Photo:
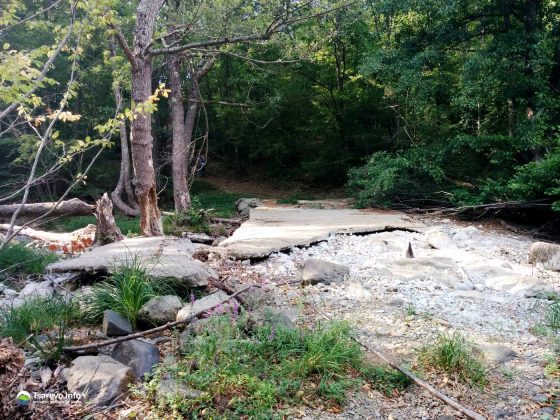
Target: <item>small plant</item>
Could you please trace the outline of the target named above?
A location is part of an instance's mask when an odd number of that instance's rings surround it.
[[[548,310],[546,314],[546,325],[550,328],[556,333],[560,328],[560,300],[556,300],[549,304]]]
[[[325,406],[336,407],[344,403],[347,392],[367,382],[373,388],[389,393],[402,389],[409,384],[407,378],[399,373],[371,366],[365,362],[359,345],[351,339],[349,326],[342,323],[319,325],[312,331],[295,329],[273,319],[267,318],[264,326],[248,328],[245,317],[232,317],[225,315],[211,318],[203,331],[191,337],[180,362],[171,366],[163,366],[147,388],[155,390],[161,377],[172,377],[179,382],[202,392],[199,397],[192,399],[171,398],[155,401],[160,411],[178,416],[187,415],[198,418],[282,418],[282,408],[312,400],[316,400]]]
[[[208,233],[210,231],[209,214],[209,210],[204,209],[198,199],[194,197],[191,203],[191,207],[186,212],[176,213],[170,216],[165,222],[165,226],[167,233],[178,235],[186,228],[195,232],[204,232]]]
[[[8,309],[4,309],[0,311],[0,336],[5,337],[12,337],[16,343],[24,343],[30,335],[37,335],[57,327],[62,323],[65,325],[77,324],[81,316],[79,304],[75,301],[69,301],[58,297],[49,299],[39,298],[27,301],[20,306]]]
[[[167,284],[160,281],[155,280],[148,276],[144,268],[137,257],[133,257],[127,266],[119,267],[114,269],[112,274],[102,283],[94,286],[89,294],[85,298],[85,307],[86,315],[91,321],[95,321],[101,318],[105,310],[110,309],[119,313],[129,320],[135,328],[137,324],[137,314],[141,307],[151,299],[156,296],[166,294],[170,289]]]
[[[486,372],[482,360],[472,352],[472,347],[462,335],[458,333],[450,334],[441,334],[434,345],[425,347],[420,351],[419,360],[424,368],[438,370],[451,374],[457,375],[460,379],[470,384],[483,388],[487,382]]]
[[[409,304],[407,307],[406,312],[407,316],[415,316],[417,313],[416,307],[412,304]]]
[[[45,272],[45,266],[58,260],[57,255],[49,251],[39,250],[28,248],[22,244],[18,243],[6,245],[0,252],[0,273],[13,274],[41,274]]]

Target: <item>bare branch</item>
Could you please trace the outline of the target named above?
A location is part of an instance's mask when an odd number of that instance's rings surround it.
[[[115,32],[115,36],[124,53],[126,57],[133,67],[135,67],[135,58],[133,53],[122,31],[118,25],[114,24],[109,25]]]

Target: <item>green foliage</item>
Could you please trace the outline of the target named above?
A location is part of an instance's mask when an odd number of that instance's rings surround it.
[[[145,269],[137,256],[132,256],[127,265],[114,268],[112,274],[104,281],[93,286],[91,292],[85,295],[84,300],[85,309],[84,310],[87,318],[92,321],[99,320],[102,316],[104,311],[110,309],[129,319],[133,326],[136,327],[138,321],[137,317],[139,309],[152,298],[159,295],[163,295],[172,290],[167,283],[152,278],[148,276]]]
[[[281,418],[284,412],[277,407],[300,404],[306,399],[318,399],[330,406],[343,405],[348,391],[356,388],[365,381],[370,381],[373,387],[388,393],[405,388],[409,383],[401,374],[365,364],[359,345],[351,339],[349,327],[342,323],[319,325],[313,331],[293,329],[272,321],[248,334],[244,318],[212,317],[204,331],[191,338],[180,362],[176,365],[163,367],[148,386],[155,390],[160,377],[171,377],[203,393],[194,399],[171,398],[157,401],[159,409],[163,412],[172,411],[176,416],[193,415],[209,418],[236,418],[244,416],[251,418]]]
[[[442,178],[442,173],[440,168],[428,158],[422,149],[412,149],[401,154],[392,155],[385,152],[378,152],[371,156],[366,165],[350,170],[349,174],[348,189],[356,196],[358,206],[389,206],[398,195],[409,195],[414,198],[435,191]]]
[[[192,199],[191,206],[186,212],[174,213],[168,216],[164,221],[164,231],[168,234],[176,235],[180,236],[183,231],[188,230],[196,232],[210,232],[210,227],[208,211],[203,208],[199,200],[196,197]]]
[[[0,310],[0,336],[5,337],[12,337],[16,343],[24,343],[32,333],[35,336],[61,326],[61,324],[67,326],[73,324],[77,324],[81,318],[81,314],[80,307],[77,301],[64,299],[60,297],[44,299],[40,298],[26,301],[20,306],[13,308],[8,308]]]
[[[481,359],[473,353],[471,344],[460,334],[456,333],[449,335],[444,333],[439,336],[434,344],[424,347],[419,354],[419,361],[422,366],[427,369],[432,369],[455,375],[462,380],[470,384],[483,388],[487,382],[486,370]]]
[[[560,329],[560,300],[556,299],[551,303],[549,304],[545,319],[545,325],[552,329],[554,332],[558,332]]]
[[[22,244],[18,243],[10,243],[0,250],[0,272],[7,274],[17,274],[21,275],[30,274],[43,274],[47,265],[58,260],[57,255],[48,251],[29,248]]]

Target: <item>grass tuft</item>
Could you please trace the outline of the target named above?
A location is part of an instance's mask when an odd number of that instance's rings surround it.
[[[0,251],[0,273],[15,275],[36,274],[41,274],[45,272],[45,266],[58,260],[57,255],[51,252],[43,250],[38,250],[25,247],[25,245],[18,243],[8,244]]]
[[[93,286],[91,292],[84,297],[85,311],[86,316],[89,320],[94,321],[98,320],[102,317],[105,310],[110,309],[117,312],[128,319],[135,328],[138,320],[137,318],[138,312],[142,306],[155,296],[167,294],[171,289],[167,284],[159,280],[155,280],[148,276],[144,268],[138,258],[135,256],[130,259],[129,265],[114,269],[114,272],[103,282]]]
[[[553,330],[554,332],[558,332],[560,329],[560,300],[555,300],[549,304],[548,309],[546,313],[546,317],[545,321],[547,326]]]
[[[0,310],[0,337],[12,337],[16,343],[21,344],[32,334],[37,335],[60,326],[62,323],[68,325],[73,324],[78,322],[80,318],[80,309],[79,304],[75,301],[68,301],[61,297],[54,298],[38,298],[24,302],[21,306],[13,308],[8,308]]]
[[[435,344],[423,348],[420,353],[419,360],[424,368],[436,370],[455,375],[460,379],[472,385],[482,388],[486,385],[487,381],[486,370],[480,357],[473,353],[472,347],[464,337],[458,333],[450,334],[441,334],[437,339]]]
[[[155,401],[160,413],[200,418],[282,418],[287,407],[315,401],[328,407],[338,407],[344,403],[349,390],[357,388],[366,381],[372,381],[371,387],[387,392],[404,388],[409,382],[402,375],[370,366],[364,361],[361,349],[351,338],[349,328],[344,322],[318,326],[312,331],[290,328],[278,323],[272,323],[249,331],[243,318],[222,316],[212,318],[202,333],[192,336],[179,363],[172,365],[163,365],[149,385],[149,389],[155,390],[160,379],[170,377],[187,386],[203,392],[199,397],[192,399],[172,397]]]

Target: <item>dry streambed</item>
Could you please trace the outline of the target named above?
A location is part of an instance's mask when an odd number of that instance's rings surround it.
[[[294,248],[288,253],[277,253],[249,268],[271,278],[290,280],[299,275],[307,260],[314,258],[343,265],[350,269],[344,281],[336,281],[329,284],[320,283],[300,289],[285,287],[276,304],[299,308],[305,321],[322,318],[315,308],[332,318],[348,320],[356,329],[360,340],[369,345],[388,351],[403,362],[414,366],[419,348],[436,340],[441,333],[460,331],[484,354],[491,381],[489,386],[482,390],[462,385],[444,375],[427,376],[446,393],[484,414],[494,418],[540,418],[553,414],[556,382],[544,376],[543,369],[551,352],[551,340],[542,327],[549,302],[546,298],[560,285],[560,273],[544,269],[539,263],[535,268],[527,263],[531,238],[486,230],[480,226],[459,226],[448,221],[423,221],[430,226],[421,233],[397,230],[366,235],[331,235],[327,240],[306,248]],[[347,410],[338,416],[349,418],[372,418],[390,416],[397,418],[436,418],[441,415],[452,415],[454,411],[412,386],[401,398],[389,401],[376,394],[354,395]],[[405,258],[405,252],[410,242],[415,258]],[[325,418],[324,414],[309,412],[308,416]]]

